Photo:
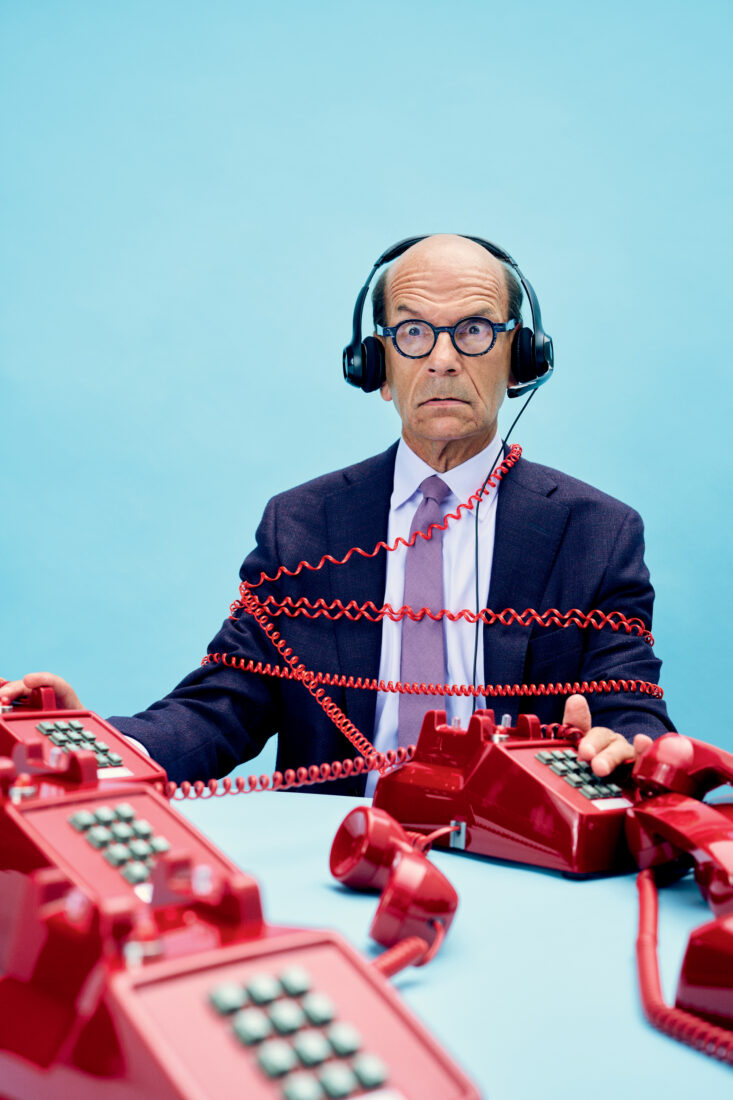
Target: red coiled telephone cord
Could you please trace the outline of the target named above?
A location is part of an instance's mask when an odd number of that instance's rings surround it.
[[[575,608],[565,612],[552,608],[542,613],[530,608],[520,613],[512,609],[495,612],[487,608],[475,613],[465,608],[454,613],[446,609],[435,613],[424,607],[416,611],[407,605],[395,610],[389,603],[379,608],[371,601],[364,603],[333,601],[284,598],[280,602],[271,594],[261,600],[254,590],[266,582],[275,584],[282,576],[297,577],[304,569],[316,573],[327,564],[344,565],[354,554],[371,559],[381,551],[392,552],[400,546],[411,549],[418,538],[431,539],[434,530],[446,530],[449,522],[460,519],[462,513],[473,510],[477,503],[496,486],[522,455],[521,447],[515,444],[482,487],[439,524],[431,524],[425,532],[415,531],[408,541],[400,536],[392,545],[380,540],[371,552],[353,546],[340,560],[327,553],[315,564],[302,560],[292,570],[282,564],[272,576],[262,572],[257,582],[243,581],[240,587],[240,597],[229,606],[231,619],[240,611],[251,616],[264,632],[285,663],[276,665],[223,653],[206,654],[201,665],[220,663],[241,671],[301,681],[332,721],[367,762],[372,762],[376,755],[373,745],[354,725],[326,692],[322,685],[413,694],[457,695],[490,698],[518,696],[527,697],[618,692],[635,692],[661,698],[663,693],[659,686],[642,680],[604,680],[557,684],[472,685],[405,683],[317,672],[308,669],[287,644],[269,616],[284,615],[291,618],[302,614],[311,619],[323,616],[330,620],[345,617],[353,621],[363,618],[376,623],[386,617],[396,622],[406,617],[418,620],[424,618],[458,620],[528,627],[532,625],[604,629],[635,633],[651,645],[654,639],[641,619],[625,617],[621,612],[604,613],[598,609],[585,613]]]
[[[415,744],[393,750],[389,750],[384,754],[373,751],[368,759],[360,757],[294,769],[288,769],[284,772],[276,771],[271,776],[267,775],[217,779],[193,781],[184,781],[180,784],[170,781],[163,787],[166,798],[178,800],[219,798],[229,795],[267,791],[288,790],[324,782],[332,781],[383,769],[409,761],[414,756]],[[579,741],[583,734],[581,730],[567,724],[552,723],[541,726],[541,738]],[[453,831],[449,826],[426,836],[411,834],[415,842],[423,846],[430,844],[445,831]]]

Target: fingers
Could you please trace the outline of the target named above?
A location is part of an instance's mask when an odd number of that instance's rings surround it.
[[[563,723],[574,726],[585,733],[590,731],[592,724],[590,710],[587,700],[583,695],[575,694],[568,697],[565,704],[563,716]]]
[[[25,675],[22,679],[11,681],[0,685],[0,703],[7,705],[24,696],[34,689],[40,687],[49,687],[54,690],[56,697],[56,702],[59,709],[85,709],[71,686],[59,676],[48,672],[37,672]]]
[[[600,777],[608,776],[618,766],[628,761],[632,761],[652,743],[652,739],[642,733],[635,736],[633,747],[624,736],[605,727],[593,727],[590,710],[586,697],[575,693],[567,698],[563,715],[563,722],[577,727],[585,733],[577,748],[579,758],[590,762],[593,772]]]
[[[640,755],[653,743],[653,739],[646,735],[638,734],[634,736],[633,745],[636,758]]]
[[[597,775],[603,777],[608,776],[619,764],[635,759],[635,749],[622,735],[604,727],[593,727],[582,739],[578,745],[578,754],[579,758],[590,762],[593,772]]]
[[[28,689],[22,680],[5,681],[0,687],[0,704],[8,705],[21,696],[28,693]]]

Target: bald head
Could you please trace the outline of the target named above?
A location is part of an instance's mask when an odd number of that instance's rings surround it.
[[[372,301],[375,326],[398,322],[399,315],[408,316],[401,307],[405,303],[401,300],[411,293],[419,296],[431,286],[434,300],[436,288],[447,288],[476,297],[487,292],[492,306],[491,318],[498,321],[514,319],[521,323],[522,288],[512,269],[498,259],[484,247],[465,237],[451,234],[437,234],[418,242],[399,257],[382,274],[375,285]],[[430,301],[429,293],[424,300]]]

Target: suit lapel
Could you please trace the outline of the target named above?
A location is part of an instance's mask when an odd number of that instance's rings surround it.
[[[495,539],[488,607],[498,613],[510,607],[520,613],[529,608],[544,610],[541,604],[569,515],[569,508],[550,499],[557,483],[548,471],[520,460],[502,481],[498,494]],[[524,626],[496,624],[484,627],[484,671],[486,684],[521,683],[530,630]],[[500,708],[516,716],[516,700],[497,703]]]
[[[387,539],[390,498],[392,493],[396,444],[370,462],[344,472],[344,488],[326,499],[325,506],[328,545],[333,556],[340,560],[354,546],[370,553],[379,541]],[[386,551],[381,551],[372,558],[354,554],[346,565],[329,568],[330,599],[361,604],[371,601],[379,608],[383,603],[386,572]],[[381,623],[372,624],[364,620],[353,622],[344,616],[333,621],[340,672],[371,678],[378,677],[381,646]],[[349,693],[348,704],[349,717],[368,737],[372,737],[376,697],[373,691],[356,690]]]

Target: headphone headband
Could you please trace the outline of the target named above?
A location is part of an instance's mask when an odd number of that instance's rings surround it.
[[[480,237],[461,235],[483,247],[498,259],[513,269],[521,283],[528,301],[532,318],[532,328],[523,327],[515,331],[512,350],[512,371],[517,384],[507,389],[508,397],[516,397],[541,385],[548,380],[554,369],[552,338],[543,330],[539,304],[535,291],[510,254],[495,244]],[[373,336],[362,340],[362,320],[365,303],[373,277],[378,270],[430,235],[422,235],[403,239],[386,249],[375,262],[356,299],[353,317],[351,342],[343,349],[343,373],[347,382],[367,392],[378,390],[385,380],[383,347]]]

